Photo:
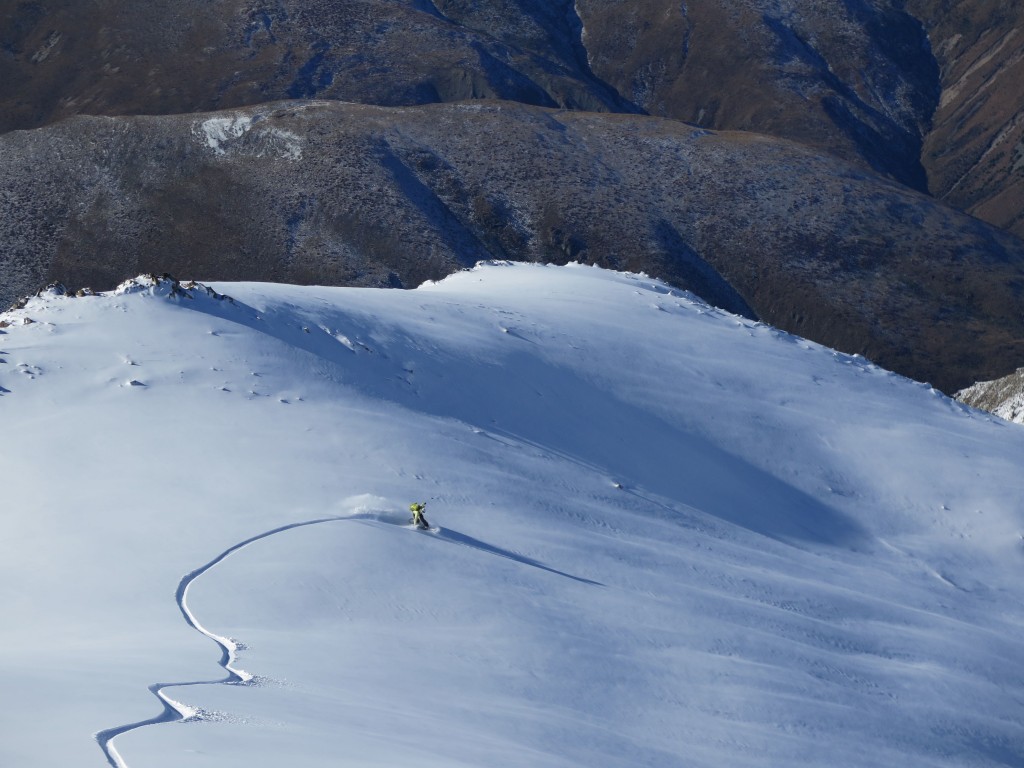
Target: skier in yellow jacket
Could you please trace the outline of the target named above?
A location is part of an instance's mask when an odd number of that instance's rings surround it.
[[[429,524],[424,515],[425,508],[426,504],[417,502],[411,504],[409,508],[412,513],[413,517],[411,522],[418,528],[425,530],[429,529]]]

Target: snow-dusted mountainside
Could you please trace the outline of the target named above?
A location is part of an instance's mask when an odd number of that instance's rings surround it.
[[[290,101],[251,109],[166,117],[78,118],[44,129],[0,135],[0,308],[52,280],[106,291],[132,275],[153,271],[236,280],[372,287],[412,287],[482,261],[583,262],[621,271],[646,272],[715,304],[846,352],[863,354],[881,365],[949,392],[1022,366],[1024,242],[871,173],[789,142],[743,133],[711,133],[673,120],[546,110],[498,101],[390,109],[319,101]]]
[[[5,455],[0,467],[5,529],[0,541],[0,677],[5,683],[0,758],[3,766],[411,766],[1004,766],[1024,763],[1024,669],[1019,639],[1024,628],[1022,431],[873,365],[716,309],[649,278],[591,268],[492,264],[408,291],[240,283],[203,286],[139,279],[109,294],[76,298],[48,292],[1,316],[0,393]],[[409,528],[407,505],[426,500],[431,532]]]

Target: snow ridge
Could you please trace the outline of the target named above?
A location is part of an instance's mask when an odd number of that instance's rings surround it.
[[[477,765],[546,768],[719,766],[1024,765],[1020,644],[1024,432],[870,364],[693,301],[650,278],[579,267],[486,266],[410,291],[213,283],[211,288],[146,276],[101,297],[44,296],[7,315],[0,353],[3,421],[14,441],[0,471],[10,525],[0,545],[0,673],[12,700],[0,729],[0,765],[84,765],[104,757],[113,768],[316,765]],[[434,532],[411,531],[405,505],[416,498],[429,504]],[[55,475],[74,496],[52,490]],[[340,488],[368,494],[342,500]],[[355,517],[362,526],[327,527]],[[142,728],[187,721],[188,728]]]

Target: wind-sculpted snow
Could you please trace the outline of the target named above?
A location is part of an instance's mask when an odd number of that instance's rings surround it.
[[[1024,760],[1024,681],[1017,638],[1024,615],[1019,573],[1024,552],[1024,483],[1017,469],[1024,433],[872,364],[709,306],[648,277],[589,268],[487,264],[411,291],[183,282],[144,276],[98,297],[45,292],[0,317],[0,407],[10,447],[2,467],[6,530],[0,545],[0,676],[16,703],[0,723],[0,764],[147,768],[380,765],[597,766],[1006,766]],[[426,501],[430,533],[407,526],[411,501]]]

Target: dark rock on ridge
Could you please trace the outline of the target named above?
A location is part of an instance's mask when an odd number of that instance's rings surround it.
[[[270,280],[410,287],[481,259],[576,260],[653,274],[694,290],[708,300],[846,351],[862,353],[884,365],[950,391],[981,378],[992,378],[1021,361],[1024,335],[1024,243],[873,173],[790,142],[742,133],[716,133],[653,117],[566,112],[491,101],[396,109],[326,102],[291,102],[204,115],[122,118],[78,117],[44,129],[0,135],[0,235],[3,302],[53,278],[99,289],[144,271],[170,272],[182,278]]]

